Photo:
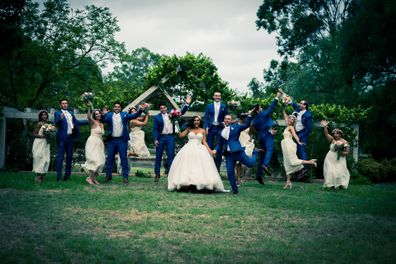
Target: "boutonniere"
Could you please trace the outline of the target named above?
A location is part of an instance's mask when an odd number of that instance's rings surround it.
[[[232,127],[229,129],[234,130],[234,128]]]

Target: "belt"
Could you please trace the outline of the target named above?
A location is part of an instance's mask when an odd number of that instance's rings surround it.
[[[159,135],[165,135],[163,136],[168,135],[172,135],[174,133],[164,133]]]
[[[111,137],[111,139],[122,139],[124,137]]]

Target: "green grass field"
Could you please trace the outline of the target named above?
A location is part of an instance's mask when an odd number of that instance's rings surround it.
[[[1,263],[293,263],[394,263],[396,259],[396,184],[370,185],[351,185],[348,190],[325,190],[318,183],[295,183],[292,190],[282,190],[282,183],[272,182],[262,186],[254,182],[247,182],[241,187],[239,195],[166,192],[167,181],[163,176],[157,185],[149,178],[130,177],[130,185],[122,186],[120,177],[115,177],[112,183],[95,186],[88,186],[83,175],[72,175],[72,181],[57,183],[54,174],[49,174],[43,184],[34,183],[34,173],[16,173],[0,172],[0,232],[1,236],[0,255]],[[228,189],[230,184],[224,181]]]

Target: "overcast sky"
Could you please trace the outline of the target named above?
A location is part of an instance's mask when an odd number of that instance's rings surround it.
[[[255,23],[257,11],[263,0],[162,0],[89,0],[85,1],[79,0],[68,0],[72,8],[80,8],[86,5],[106,6],[110,8],[111,13],[118,19],[121,31],[117,35],[118,40],[124,42],[129,52],[140,47],[145,47],[155,53],[182,56],[189,52],[195,54],[202,53],[212,59],[217,68],[222,79],[230,83],[230,87],[242,92],[248,91],[247,85],[253,77],[263,81],[263,69],[268,68],[270,60],[279,58],[276,52],[275,35],[270,35],[264,30],[257,31]]]

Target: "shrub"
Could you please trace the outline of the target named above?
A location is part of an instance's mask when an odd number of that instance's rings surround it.
[[[371,184],[371,182],[369,178],[361,174],[355,169],[353,170],[351,170],[350,175],[351,173],[350,183],[353,185],[366,185]]]
[[[370,158],[360,160],[357,164],[356,167],[359,173],[369,178],[372,182],[376,182],[395,181],[396,179],[396,158],[389,160],[386,159],[381,161],[377,161],[371,158]]]

